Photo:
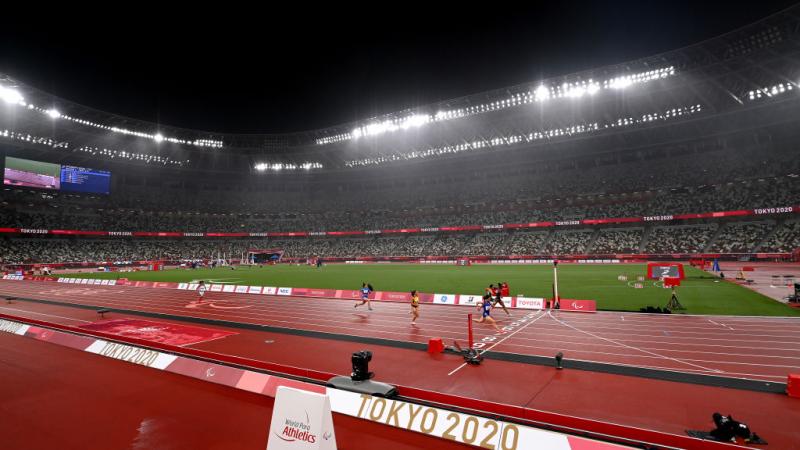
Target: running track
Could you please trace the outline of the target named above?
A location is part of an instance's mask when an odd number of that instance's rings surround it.
[[[800,319],[721,316],[648,315],[633,313],[607,313],[587,314],[522,310],[513,310],[510,318],[500,309],[493,313],[507,333],[498,335],[486,325],[475,324],[475,340],[488,354],[551,357],[558,351],[564,352],[564,359],[676,372],[784,383],[788,374],[800,372]],[[466,342],[466,314],[474,310],[464,307],[423,304],[417,326],[410,325],[409,306],[397,303],[375,302],[371,312],[364,308],[354,309],[351,301],[220,293],[208,293],[208,304],[196,305],[194,292],[168,289],[94,286],[74,286],[43,282],[0,281],[0,295],[52,301],[65,304],[88,305],[159,314],[260,325],[285,329],[327,333],[356,338],[375,338],[401,343],[426,344],[430,337],[442,337],[448,345],[454,340]],[[448,375],[455,375],[464,368],[457,364]],[[3,312],[14,313],[4,307]]]
[[[146,367],[80,352],[32,339],[0,333],[0,395],[2,399],[0,429],[2,448],[36,450],[40,449],[81,450],[89,448],[118,449],[262,449],[266,447],[268,430],[274,402],[272,398]],[[464,445],[334,413],[336,439],[349,450],[408,450],[418,448],[468,450]]]

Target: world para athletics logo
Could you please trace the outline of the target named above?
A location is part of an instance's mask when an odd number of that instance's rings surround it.
[[[314,444],[317,440],[317,436],[311,432],[310,419],[306,410],[306,423],[290,419],[285,419],[284,427],[280,434],[273,432],[277,437],[287,442],[302,441]],[[329,436],[324,438],[327,440]]]

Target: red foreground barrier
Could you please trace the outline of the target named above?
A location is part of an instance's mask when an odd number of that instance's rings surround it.
[[[430,338],[427,349],[428,353],[433,354],[442,353],[444,350],[444,346],[442,338]]]
[[[789,397],[800,398],[800,374],[789,374],[787,384],[787,393]]]

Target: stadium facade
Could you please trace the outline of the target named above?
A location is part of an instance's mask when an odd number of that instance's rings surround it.
[[[287,257],[444,259],[468,256],[489,260],[558,257],[613,259],[645,254],[681,258],[700,254],[742,258],[792,258],[800,244],[800,165],[797,148],[800,136],[800,7],[794,7],[741,29],[688,47],[629,62],[513,86],[332,127],[292,134],[228,134],[185,129],[140,121],[67,101],[10,77],[0,76],[0,141],[7,182],[2,192],[1,263],[108,261],[139,259],[203,259],[221,253],[236,255],[248,248],[284,248]],[[39,172],[26,176],[26,162],[14,169],[7,158],[59,165],[62,183],[68,186],[110,173],[109,189],[54,189]]]

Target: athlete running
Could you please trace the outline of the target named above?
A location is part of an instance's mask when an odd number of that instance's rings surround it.
[[[373,290],[372,287],[366,283],[362,283],[362,286],[360,290],[361,294],[361,298],[362,302],[354,305],[354,309],[362,305],[367,304],[369,310],[372,310],[371,305],[370,298],[370,294]]]
[[[492,305],[491,295],[486,295],[483,297],[483,301],[478,307],[481,311],[481,319],[473,319],[474,322],[479,323],[483,323],[485,322],[493,326],[498,333],[505,334],[498,326],[495,320],[491,317],[491,313]]]
[[[412,319],[412,324],[415,324],[416,319],[419,318],[419,298],[418,294],[416,290],[411,290],[411,303],[412,311],[411,309]]]
[[[197,302],[200,303],[203,301],[205,293],[206,293],[207,289],[205,285],[203,280],[200,280],[198,284],[197,290],[198,298]]]
[[[503,301],[503,283],[498,283],[497,287],[493,289],[494,296],[494,300],[492,303],[493,308],[499,303],[504,311],[505,311],[509,317],[510,313],[507,309]]]

